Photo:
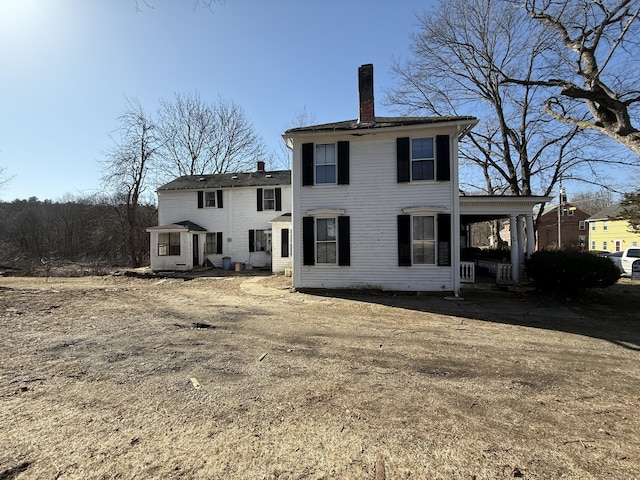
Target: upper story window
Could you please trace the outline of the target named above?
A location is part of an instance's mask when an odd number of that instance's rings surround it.
[[[216,205],[216,191],[205,191],[204,195],[205,207],[215,207]]]
[[[608,226],[607,221],[603,221],[602,224],[603,227],[603,231],[607,231],[608,230]]]
[[[591,222],[590,227],[591,225],[591,231],[596,231],[596,222]]]
[[[264,210],[275,210],[276,206],[275,205],[275,189],[264,189],[263,192],[263,206]]]
[[[434,139],[432,138],[413,138],[411,141],[411,180],[434,180],[434,166],[435,162],[434,153]]]
[[[316,144],[315,161],[315,184],[336,184],[336,157],[335,144]]]
[[[401,183],[424,180],[451,181],[452,160],[451,151],[451,141],[449,135],[437,135],[433,137],[401,137],[396,139],[397,182]]]
[[[585,230],[586,228],[586,222],[584,220],[580,220],[579,223],[579,230]]]

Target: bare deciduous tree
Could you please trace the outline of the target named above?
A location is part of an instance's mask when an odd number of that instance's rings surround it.
[[[545,101],[546,111],[560,122],[581,128],[598,131],[640,155],[640,132],[633,119],[640,111],[640,71],[637,67],[638,58],[637,51],[640,40],[640,0],[525,0],[524,6],[528,14],[545,27],[545,31],[553,33],[556,40],[555,48],[547,50],[552,56],[557,68],[528,78],[510,74],[508,81],[528,85],[534,85],[559,89],[559,95],[550,96]]]
[[[604,188],[596,191],[577,193],[570,198],[570,203],[583,211],[592,215],[612,205],[613,201],[613,197],[612,192]]]
[[[550,32],[536,27],[525,11],[505,0],[443,0],[433,9],[419,18],[419,32],[413,37],[412,58],[404,63],[396,62],[394,69],[401,86],[388,93],[389,102],[409,113],[425,113],[439,115],[475,115],[482,121],[460,143],[460,162],[468,167],[461,172],[461,185],[472,193],[480,191],[492,194],[529,195],[549,195],[559,180],[589,176],[602,165],[621,165],[625,160],[586,151],[584,146],[593,143],[585,139],[586,133],[577,126],[556,123],[544,110],[543,101],[546,97],[543,87],[530,83],[506,83],[505,79],[516,77],[532,80],[556,68],[558,60],[550,61],[548,54],[556,39]]]
[[[156,134],[156,126],[139,104],[128,100],[125,112],[119,117],[117,130],[118,138],[114,138],[114,146],[107,154],[103,164],[103,182],[113,194],[118,206],[123,206],[122,220],[131,266],[140,267],[144,261],[146,234],[143,227],[139,221],[139,211],[147,186],[147,175],[153,163],[159,144]]]
[[[204,103],[197,93],[189,95],[176,94],[172,102],[162,100],[158,116],[158,134],[161,140],[159,154],[162,160],[161,175],[167,180],[177,176],[225,173],[231,171],[240,171],[254,166],[257,161],[265,156],[265,147],[240,106],[222,99],[213,104]]]

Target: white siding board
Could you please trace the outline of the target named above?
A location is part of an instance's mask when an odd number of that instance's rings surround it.
[[[258,267],[263,267],[271,264],[271,254],[266,252],[249,252],[249,230],[271,230],[270,221],[284,213],[291,212],[291,185],[281,185],[282,211],[269,210],[257,211],[257,187],[241,187],[230,189],[223,189],[223,208],[211,207],[197,208],[197,190],[171,191],[158,191],[159,225],[166,225],[187,220],[199,225],[208,232],[222,232],[223,236],[222,254],[204,255],[206,234],[199,234],[200,262],[206,258],[217,267],[222,267],[222,257],[231,257],[231,262],[240,262]],[[192,269],[192,235],[181,235],[181,255],[178,261],[175,256],[158,257],[157,252],[157,233],[151,233],[152,250],[152,266],[153,270],[172,269]]]
[[[411,135],[378,136],[374,139],[365,136],[360,138],[347,137],[334,140],[350,140],[350,185],[301,187],[301,144],[314,139],[302,139],[295,145],[292,178],[294,199],[294,266],[294,286],[301,288],[341,288],[364,287],[391,290],[440,290],[449,291],[453,289],[452,267],[440,267],[436,265],[416,265],[409,267],[398,267],[397,238],[397,217],[407,207],[435,207],[434,213],[452,213],[452,182],[429,181],[397,184],[396,137]],[[346,267],[330,266],[302,266],[302,226],[301,219],[308,211],[321,208],[334,209],[343,209],[350,218],[351,266]],[[439,133],[456,134],[450,131],[428,133],[433,136]]]

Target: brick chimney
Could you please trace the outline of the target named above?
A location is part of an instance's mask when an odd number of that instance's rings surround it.
[[[359,67],[358,73],[359,95],[359,123],[375,123],[374,100],[373,77],[373,64],[366,64]]]
[[[257,161],[257,172],[261,173],[265,171],[265,162],[263,161]]]

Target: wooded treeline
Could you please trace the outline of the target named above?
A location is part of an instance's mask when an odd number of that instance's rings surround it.
[[[100,198],[70,198],[57,202],[46,200],[42,201],[34,197],[25,200],[15,200],[11,202],[0,202],[0,269],[15,269],[27,273],[46,262],[74,262],[91,265],[96,269],[107,269],[113,267],[130,265],[130,244],[127,240],[127,215],[126,206],[110,199]],[[145,227],[157,225],[157,208],[153,205],[143,205],[137,212],[140,228],[137,233],[140,237],[138,256],[148,261],[149,255],[149,242]]]

